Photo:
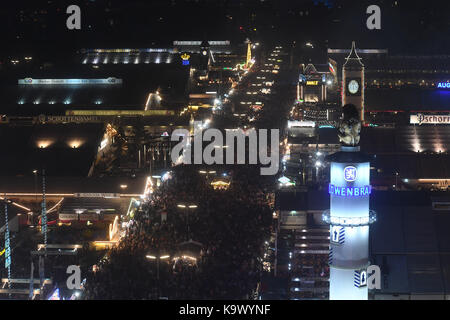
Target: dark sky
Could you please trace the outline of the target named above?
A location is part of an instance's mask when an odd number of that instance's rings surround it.
[[[388,48],[393,52],[404,53],[449,54],[450,32],[450,20],[447,15],[450,10],[450,0],[413,1],[409,0],[208,0],[85,0],[22,1],[5,1],[0,12],[0,28],[7,31],[0,34],[4,52],[43,47],[59,50],[86,47],[146,47],[170,44],[174,40],[198,40],[209,39],[241,41],[248,37],[253,40],[274,41],[315,41],[329,47],[348,47],[352,40],[357,40],[360,47],[371,48]],[[69,31],[66,27],[66,7],[71,4],[80,5],[82,12],[82,31]],[[367,30],[366,25],[366,7],[375,3],[381,7],[382,30]]]

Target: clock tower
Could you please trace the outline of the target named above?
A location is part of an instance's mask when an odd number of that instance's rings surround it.
[[[352,104],[356,106],[359,112],[362,123],[364,123],[364,66],[361,61],[361,59],[357,54],[355,46],[355,42],[353,40],[351,51],[345,62],[343,66],[342,81],[343,88],[342,93],[342,105]]]

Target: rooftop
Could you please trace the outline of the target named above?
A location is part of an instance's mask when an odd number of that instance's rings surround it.
[[[48,175],[60,175],[87,176],[90,168],[94,160],[103,132],[103,124],[48,124],[44,125],[16,126],[0,125],[0,141],[5,151],[2,157],[0,157],[0,175],[14,176],[19,175],[31,175],[33,170],[45,168]]]
[[[16,69],[7,71],[0,82],[0,93],[3,99],[2,113],[12,114],[21,110],[22,115],[30,109],[53,108],[57,107],[63,110],[68,108],[81,107],[103,107],[124,109],[141,107],[143,109],[150,93],[154,93],[158,90],[163,97],[161,105],[173,108],[181,106],[187,99],[185,92],[188,76],[188,69],[176,64],[134,64],[126,65],[122,64],[90,65],[78,63],[69,63],[52,64],[44,65],[37,63],[31,66],[20,66]],[[112,78],[121,79],[123,83],[93,84],[55,84],[51,82],[44,84],[18,84],[18,80],[27,78],[38,79],[107,79]]]

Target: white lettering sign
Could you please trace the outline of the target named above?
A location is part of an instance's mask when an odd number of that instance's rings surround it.
[[[420,124],[418,125],[427,124],[450,124],[450,115],[431,115],[417,114],[415,115],[410,115],[410,124]]]
[[[115,77],[110,77],[105,79],[40,79],[26,78],[18,80],[18,84],[23,85],[97,85],[99,84],[104,85],[121,84],[123,79],[113,78]]]
[[[120,196],[120,194],[114,193],[75,193],[74,195],[75,197],[90,198],[119,198]]]
[[[59,220],[62,221],[69,221],[78,220],[78,214],[59,214]]]

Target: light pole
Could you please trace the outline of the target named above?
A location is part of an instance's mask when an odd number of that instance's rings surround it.
[[[320,169],[322,166],[321,155],[322,157],[322,152],[319,151],[317,147],[316,148],[316,155],[315,153],[316,159],[315,165],[316,169],[316,182],[319,183],[320,179],[320,175],[319,173]]]
[[[37,176],[38,170],[33,170],[34,178],[34,183],[35,199],[35,204],[36,208],[38,208],[37,201]],[[32,213],[31,220],[31,222],[34,226],[34,216]]]
[[[189,235],[190,231],[189,226],[189,215],[188,213],[189,209],[196,209],[198,206],[194,204],[188,205],[182,204],[178,204],[177,207],[181,209],[185,210],[186,215],[187,233],[187,241],[189,241]]]
[[[160,260],[166,260],[170,258],[170,255],[164,254],[166,255],[159,255],[159,254],[155,256],[153,255],[146,255],[146,258],[150,260],[156,260],[157,266],[157,294],[159,299],[160,291],[160,284],[159,286],[160,280],[160,270],[159,272],[160,266]]]
[[[318,184],[319,180],[319,169],[322,165],[322,164],[318,159],[315,164],[316,170],[316,181]]]
[[[397,191],[398,186],[397,188],[398,181],[398,177],[399,173],[397,171],[395,174],[395,188]]]

